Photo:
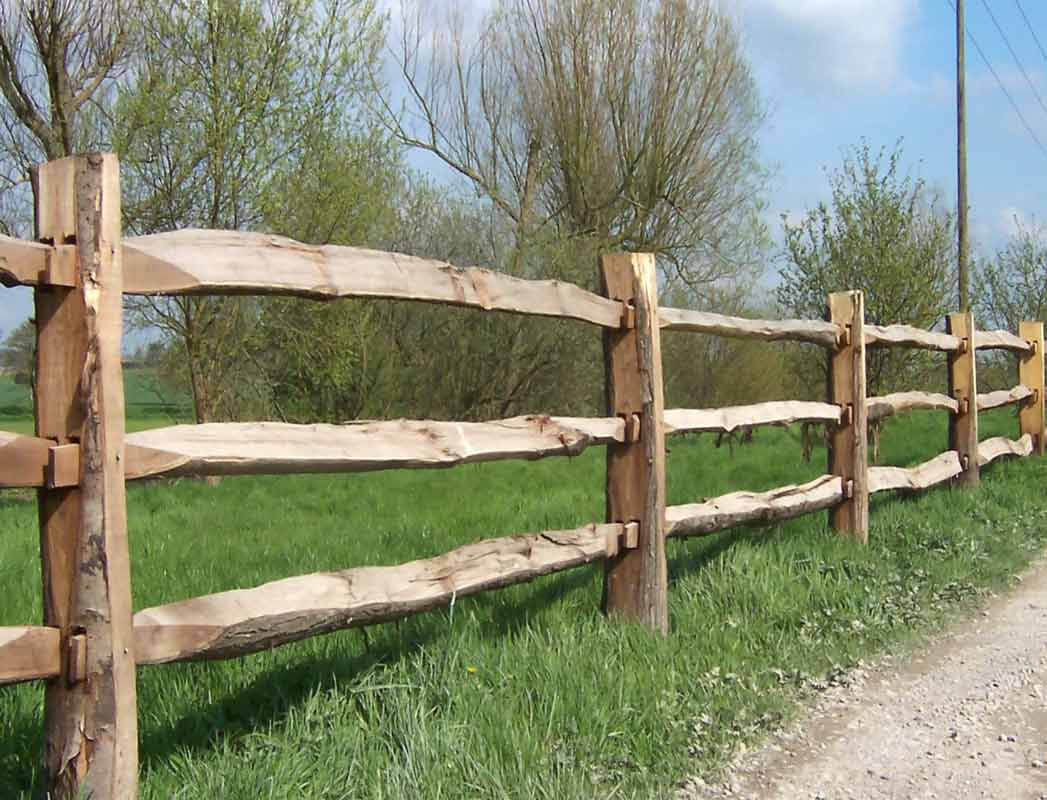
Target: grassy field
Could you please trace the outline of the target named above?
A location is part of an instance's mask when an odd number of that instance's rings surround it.
[[[666,796],[685,775],[714,770],[742,743],[751,742],[794,712],[797,700],[860,659],[902,645],[1012,578],[1047,542],[1046,459],[993,464],[977,491],[939,489],[913,497],[876,495],[872,504],[870,545],[862,548],[827,532],[824,512],[767,529],[730,532],[700,540],[669,543],[671,634],[664,640],[599,616],[600,565],[459,601],[451,608],[374,629],[333,634],[236,661],[145,667],[138,674],[143,798],[649,798]],[[303,573],[431,556],[479,538],[561,527],[602,519],[603,452],[591,451],[578,458],[472,465],[447,471],[388,472],[365,475],[227,479],[214,489],[196,480],[133,486],[128,490],[135,608]],[[752,446],[716,449],[710,436],[670,441],[669,504],[687,502],[737,489],[763,489],[812,477],[824,471],[824,450],[803,465],[797,432],[761,430]],[[5,589],[0,625],[28,624],[41,616],[35,504],[18,494],[0,495],[0,583]],[[0,798],[38,796],[42,688],[26,685],[0,689]],[[945,415],[916,414],[888,424],[880,463],[913,464],[946,448]],[[982,415],[982,435],[1015,435],[1014,414],[1003,411]]]

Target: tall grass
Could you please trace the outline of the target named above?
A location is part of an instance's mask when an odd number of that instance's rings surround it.
[[[450,608],[367,630],[333,634],[234,661],[145,667],[138,674],[143,798],[567,798],[664,796],[684,775],[716,769],[740,743],[751,741],[794,711],[797,698],[859,659],[904,642],[1006,581],[1040,551],[1047,536],[1047,510],[1042,491],[1047,461],[1027,459],[992,465],[978,491],[939,489],[916,496],[875,496],[868,548],[830,534],[821,513],[769,528],[734,531],[699,540],[669,543],[671,635],[664,639],[599,616],[601,569],[596,565],[456,602]],[[216,488],[192,481],[132,485],[128,492],[135,608],[303,573],[426,557],[483,537],[579,525],[603,514],[603,453],[594,451],[572,459],[470,465],[447,471],[388,472],[364,475],[226,479]],[[757,490],[808,479],[824,471],[824,450],[804,465],[794,430],[761,430],[752,445],[716,448],[710,436],[669,440],[669,503],[676,504],[744,488]],[[0,583],[5,589],[0,625],[29,624],[41,615],[35,504],[18,495],[0,496]],[[42,689],[26,685],[0,689],[0,797],[29,797],[40,792]],[[887,425],[880,462],[912,465],[946,448],[945,415],[915,414]],[[1014,433],[1014,414],[1004,411],[982,415],[983,436]]]

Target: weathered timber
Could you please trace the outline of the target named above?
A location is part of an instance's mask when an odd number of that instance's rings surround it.
[[[664,401],[655,262],[653,255],[618,253],[600,257],[601,284],[607,297],[635,310],[635,326],[623,330],[604,330],[605,389],[608,414],[639,422],[639,438],[629,436],[627,442],[610,444],[607,449],[606,488],[606,521],[613,523],[639,523],[636,547],[624,549],[606,560],[603,602],[605,612],[638,622],[664,635],[668,632],[667,568],[664,543],[665,497]]]
[[[946,319],[948,332],[966,341],[963,349],[948,354],[948,392],[958,403],[957,411],[950,415],[949,436],[949,449],[958,452],[963,470],[958,479],[961,485],[971,487],[979,485],[977,390],[975,348],[971,344],[980,332],[975,331],[973,313],[951,313]]]
[[[75,286],[75,248],[57,242],[57,246],[17,239],[4,235],[0,235],[0,285],[11,287],[20,285],[33,286]]]
[[[184,230],[129,238],[124,241],[124,291],[129,294],[279,294],[321,299],[344,297],[374,297],[404,299],[580,320],[611,328],[620,328],[623,310],[621,305],[569,283],[552,280],[527,280],[480,268],[457,268],[445,262],[354,247],[309,245],[271,234],[208,230]]]
[[[1011,455],[1022,457],[1031,455],[1033,451],[1033,442],[1031,434],[1025,434],[1020,439],[1014,440],[1003,437],[995,437],[984,440],[978,444],[977,459],[980,466],[984,466],[996,459],[1006,455]]]
[[[864,332],[864,300],[862,292],[841,292],[829,294],[828,309],[830,320],[846,332],[840,347],[829,353],[829,402],[845,408],[844,423],[831,430],[828,451],[828,473],[842,478],[849,490],[844,500],[829,512],[830,527],[863,543],[868,541],[869,500],[867,474],[867,423],[865,339]]]
[[[32,680],[52,678],[60,674],[61,669],[60,646],[61,635],[57,628],[35,626],[37,627],[0,627],[0,685],[10,684]]]
[[[38,335],[37,435],[64,447],[79,442],[80,487],[40,490],[41,540],[44,569],[45,624],[60,629],[63,677],[49,682],[45,701],[46,761],[50,797],[136,798],[137,794],[137,713],[123,460],[124,407],[121,365],[122,301],[120,262],[120,189],[116,156],[93,154],[52,162],[41,167],[36,175],[38,239],[76,243],[77,274],[74,288],[40,287],[36,288]]]
[[[1028,340],[1009,332],[1001,330],[991,331],[978,330],[975,335],[975,346],[977,350],[990,349],[1000,349],[1007,350],[1017,353],[1026,353],[1032,351],[1032,346]]]
[[[929,331],[912,326],[897,324],[882,326],[866,324],[865,329],[865,341],[868,346],[905,346],[915,348],[949,352],[958,350],[961,346],[960,341],[957,337],[945,333]]]
[[[397,468],[447,467],[462,463],[507,459],[531,459],[559,455],[576,455],[591,445],[624,441],[625,421],[619,418],[594,419],[524,416],[493,422],[380,421],[342,425],[296,425],[272,422],[183,425],[140,432],[128,436],[127,478],[132,479],[159,475],[176,476],[357,472]]]
[[[749,427],[769,425],[786,425],[798,422],[824,422],[836,424],[840,422],[841,410],[839,406],[824,403],[800,401],[784,401],[711,409],[666,409],[664,416],[666,434],[694,432],[709,432],[716,431],[731,432],[740,427]]]
[[[841,330],[831,323],[812,320],[773,320],[751,319],[683,309],[660,307],[658,311],[661,330],[699,332],[734,338],[753,338],[771,341],[788,340],[813,343],[829,348],[835,347]]]
[[[609,550],[615,550],[624,531],[623,525],[591,525],[577,529],[499,538],[466,545],[439,556],[389,567],[364,567],[284,579],[253,588],[229,591],[139,611],[134,617],[135,655],[138,664],[153,664],[185,660],[233,658],[332,631],[390,621],[446,605],[463,596],[520,583],[605,558]]]
[[[706,535],[737,525],[770,523],[833,507],[844,499],[844,485],[841,477],[826,475],[804,484],[784,486],[767,492],[735,492],[699,503],[671,506],[666,509],[667,537],[682,537]]]
[[[1013,404],[1022,404],[1034,395],[1029,387],[1020,384],[1010,389],[977,394],[977,407],[980,412]]]
[[[1045,372],[1044,345],[1044,324],[1039,321],[1024,321],[1019,323],[1019,335],[1034,344],[1033,351],[1020,355],[1018,365],[1019,381],[1031,390],[1032,398],[1021,407],[1019,414],[1019,435],[1031,435],[1033,442],[1033,451],[1038,455],[1044,455],[1047,444],[1045,433]]]
[[[956,412],[958,408],[958,404],[956,400],[944,394],[912,391],[867,398],[866,402],[868,417],[870,421],[882,419],[895,414],[911,410],[924,409],[935,409]]]
[[[922,490],[951,479],[963,472],[958,453],[954,451],[947,451],[930,460],[912,468],[890,467],[869,467],[870,493],[895,489]]]
[[[41,438],[0,431],[0,488],[25,487],[44,487],[46,470],[48,463],[48,450],[55,445],[53,441]]]

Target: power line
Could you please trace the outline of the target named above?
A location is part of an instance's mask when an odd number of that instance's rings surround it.
[[[994,13],[986,0],[982,0],[982,3],[1012,56],[1015,62],[1041,107],[1047,114],[1047,107],[1018,56]]]
[[[1033,129],[1028,123],[1010,92],[1002,81],[975,37],[968,28],[967,36],[975,47],[982,59],[1004,94],[1024,127],[1047,160],[1047,150]],[[956,8],[952,0],[946,0],[955,13]]]
[[[1024,20],[1026,26],[1031,34],[1045,61],[1047,61],[1047,51],[1042,44],[1033,27],[1020,1],[1021,0],[1015,0],[1017,6]]]

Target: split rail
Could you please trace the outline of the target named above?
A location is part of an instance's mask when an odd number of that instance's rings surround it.
[[[0,629],[0,683],[45,680],[45,764],[52,798],[126,799],[137,795],[137,716],[134,670],[141,665],[240,656],[334,630],[388,621],[449,604],[453,599],[597,561],[605,563],[604,609],[665,634],[668,627],[665,541],[828,510],[832,527],[864,542],[868,537],[869,494],[892,489],[920,490],[948,481],[975,486],[981,466],[1001,456],[1044,452],[1044,343],[1042,322],[1022,323],[1019,333],[975,330],[971,314],[951,314],[946,333],[865,324],[861,291],[831,294],[826,321],[747,319],[658,306],[654,257],[615,253],[601,258],[602,296],[558,281],[529,280],[406,256],[346,247],[312,246],[265,234],[193,230],[122,239],[118,163],[113,155],[93,154],[48,163],[36,170],[36,242],[0,237],[0,277],[5,285],[35,286],[38,364],[35,436],[0,433],[0,487],[37,487],[39,494],[44,624]],[[122,294],[283,294],[327,300],[345,297],[395,298],[584,321],[603,331],[608,408],[606,418],[527,416],[491,422],[382,421],[343,425],[293,425],[271,422],[177,426],[125,435],[120,339]],[[571,455],[596,445],[607,447],[606,519],[582,527],[491,539],[403,565],[307,575],[132,612],[125,481],[149,477],[362,471],[449,466],[477,461]],[[660,340],[661,330],[815,343],[827,350],[831,374],[827,403],[790,401],[717,409],[664,409]],[[830,428],[828,473],[808,483],[762,492],[738,492],[691,505],[665,507],[665,435],[817,421]],[[950,414],[949,450],[912,469],[867,465],[867,421],[913,409],[940,409]],[[866,398],[866,347],[907,346],[946,352],[949,394],[911,392]],[[990,347],[1017,354],[1020,384],[1008,391],[978,394],[974,352]],[[1010,404],[1019,406],[1019,438],[978,441],[978,411]]]

